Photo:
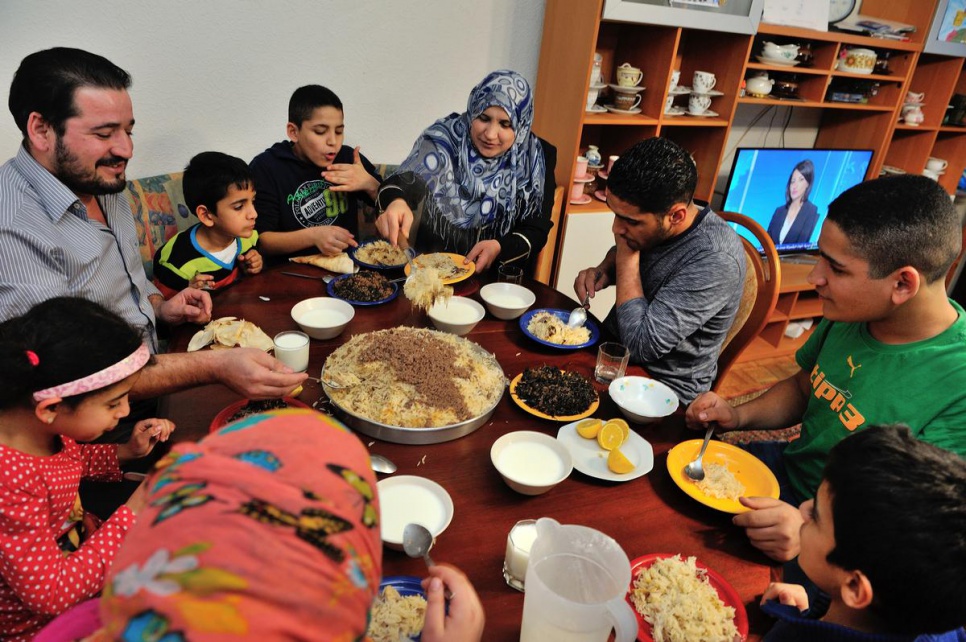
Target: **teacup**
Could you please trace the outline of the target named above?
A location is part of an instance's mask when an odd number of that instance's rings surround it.
[[[699,93],[708,93],[713,89],[716,83],[716,78],[714,73],[703,71],[696,71],[693,76],[692,87],[693,91]]]
[[[677,87],[679,83],[681,74],[680,70],[673,70],[671,76],[669,87],[669,91],[673,92]]]
[[[778,59],[789,61],[795,60],[799,52],[799,46],[794,44],[780,45],[767,41],[763,43],[763,56],[767,58]]]
[[[584,183],[578,182],[574,182],[571,189],[570,196],[570,201],[576,201],[583,200],[584,195]]]
[[[588,92],[586,105],[584,109],[588,111],[593,108],[597,100],[600,90],[591,88]]]
[[[942,172],[947,168],[948,164],[947,160],[935,157],[928,157],[926,164],[926,169],[935,172]]]
[[[638,68],[633,66],[629,63],[625,62],[618,67],[617,72],[617,84],[621,86],[630,87],[636,86],[640,84],[643,78],[643,72]]]
[[[938,181],[940,177],[940,173],[927,168],[923,170],[921,174],[933,180]]]
[[[619,155],[612,155],[608,157],[608,162],[606,172],[608,175],[612,171],[614,163],[619,159]]]
[[[705,95],[691,94],[689,98],[689,104],[688,109],[691,114],[699,115],[705,113],[710,106],[711,98]]]
[[[905,103],[908,104],[918,104],[923,102],[924,98],[924,92],[917,92],[907,91]]]
[[[639,93],[628,93],[617,91],[615,91],[614,100],[614,107],[620,110],[626,111],[630,111],[638,107],[641,102],[643,96]]]
[[[674,96],[668,96],[665,101],[664,112],[666,114],[670,112],[673,106],[674,100]]]
[[[901,116],[906,125],[919,126],[924,120],[924,115],[921,108],[917,103],[913,105],[906,105],[902,107]]]

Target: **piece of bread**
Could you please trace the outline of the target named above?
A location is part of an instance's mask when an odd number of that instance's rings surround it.
[[[355,270],[355,264],[347,254],[344,252],[334,256],[327,256],[320,254],[291,257],[289,260],[293,262],[309,264],[335,273],[344,274],[352,274]]]

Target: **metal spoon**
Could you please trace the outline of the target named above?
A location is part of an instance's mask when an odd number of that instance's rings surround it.
[[[280,274],[314,280],[322,280],[326,283],[329,283],[334,277],[331,275],[315,276],[317,275],[309,275],[282,271]]]
[[[430,556],[429,552],[435,541],[430,531],[422,525],[415,523],[410,523],[405,526],[403,534],[403,547],[406,554],[413,558],[422,557],[428,569],[432,567],[436,564]],[[444,594],[447,600],[452,598],[452,594],[447,588]]]
[[[715,424],[711,422],[707,429],[703,443],[696,459],[685,466],[684,471],[688,477],[696,481],[701,481],[705,478],[705,473],[703,469],[702,460],[714,430]]]
[[[387,458],[381,455],[375,454],[370,454],[371,469],[377,473],[390,474],[396,472],[398,468],[397,465]]]
[[[589,302],[589,292],[585,297],[580,307],[576,308],[570,313],[567,321],[567,325],[572,328],[582,327],[587,322],[587,315],[586,308]]]

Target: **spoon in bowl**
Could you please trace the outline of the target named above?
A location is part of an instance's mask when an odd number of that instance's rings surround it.
[[[403,547],[406,554],[413,558],[422,557],[428,569],[432,567],[436,564],[430,556],[429,552],[435,541],[430,531],[420,524],[414,523],[410,523],[405,526],[403,533]],[[446,599],[452,599],[452,593],[446,588],[445,595]]]
[[[587,316],[586,307],[589,302],[589,292],[585,297],[580,307],[574,309],[569,315],[567,321],[567,325],[572,328],[582,327],[587,322]]]
[[[684,471],[688,477],[695,481],[702,481],[706,475],[702,464],[702,460],[714,430],[715,424],[711,422],[707,428],[703,443],[696,459],[685,466]]]

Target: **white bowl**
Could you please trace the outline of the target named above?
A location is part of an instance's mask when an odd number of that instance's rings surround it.
[[[671,388],[661,382],[641,376],[625,376],[613,380],[609,386],[609,394],[627,419],[636,423],[649,423],[669,415],[676,411],[679,405],[678,397]]]
[[[486,285],[480,291],[480,296],[484,301],[489,312],[499,319],[504,320],[516,319],[535,303],[536,297],[532,291],[520,285],[500,282]]]
[[[410,523],[419,523],[428,529],[435,539],[440,534],[449,526],[454,514],[454,505],[452,499],[445,489],[437,483],[427,478],[410,475],[395,475],[376,482],[380,501],[380,520],[381,538],[386,547],[396,550],[403,550],[403,533],[406,525]]]
[[[355,313],[353,306],[339,299],[328,297],[316,297],[301,301],[292,308],[291,315],[293,319],[306,334],[315,339],[329,339],[338,336],[353,318]]]
[[[506,434],[495,441],[490,451],[491,461],[510,488],[524,495],[538,495],[546,492],[568,477],[574,468],[569,449],[555,438],[543,433],[531,431],[517,431]]]
[[[474,300],[465,297],[453,296],[447,301],[437,301],[427,312],[435,327],[440,330],[462,336],[471,331],[485,315],[485,310],[482,305]]]

